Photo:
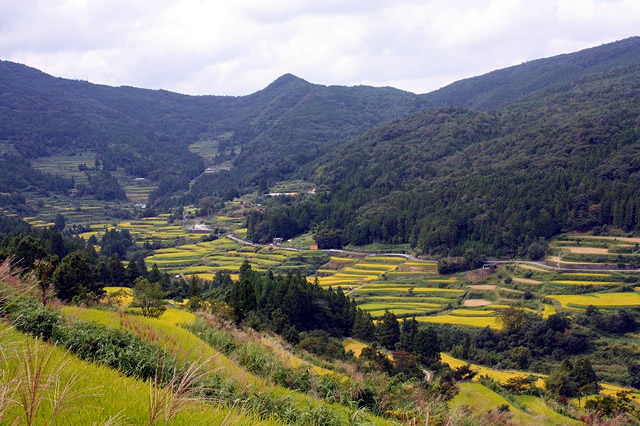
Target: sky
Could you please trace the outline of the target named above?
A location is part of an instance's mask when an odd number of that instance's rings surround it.
[[[0,59],[22,63],[56,76],[116,86],[125,85],[155,89],[164,89],[192,95],[246,95],[263,88],[282,74],[291,73],[313,83],[329,85],[356,85],[391,86],[416,93],[426,93],[455,81],[526,61],[575,51],[640,34],[640,0],[308,0],[0,0]]]

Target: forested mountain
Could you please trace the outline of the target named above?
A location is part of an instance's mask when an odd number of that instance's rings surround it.
[[[437,90],[421,96],[428,106],[454,106],[486,111],[500,108],[539,90],[561,83],[567,83],[593,73],[602,72],[640,62],[640,37],[630,38],[573,53],[535,60],[495,71],[479,76],[458,81]]]
[[[104,170],[122,168],[131,175],[148,178],[160,184],[161,190],[157,198],[188,187],[188,182],[205,170],[202,158],[188,150],[188,146],[200,140],[214,139],[221,134],[231,135],[219,145],[220,161],[231,160],[234,164],[233,179],[251,184],[267,166],[274,178],[341,141],[345,141],[388,120],[409,115],[420,108],[421,103],[417,95],[389,88],[353,87],[329,87],[311,84],[291,75],[282,76],[266,88],[249,96],[238,97],[188,96],[167,92],[124,87],[117,88],[52,77],[29,67],[5,61],[0,61],[0,109],[3,119],[0,123],[0,161],[16,164],[18,169],[1,181],[3,192],[13,192],[29,185],[40,185],[39,181],[33,179],[18,186],[10,184],[26,180],[14,179],[14,175],[26,176],[30,174],[28,161],[39,156],[95,150]]]
[[[299,231],[307,224],[315,223],[325,228],[342,231],[342,243],[365,244],[373,242],[408,243],[425,253],[438,254],[462,254],[468,249],[501,256],[538,254],[538,241],[563,231],[588,230],[596,226],[611,225],[627,230],[640,230],[640,86],[640,64],[635,64],[548,87],[497,111],[481,112],[456,108],[435,108],[373,130],[321,157],[306,171],[325,191],[314,200],[298,205],[276,209],[250,221],[250,235],[255,236],[257,230],[271,229],[262,222],[287,220]]]

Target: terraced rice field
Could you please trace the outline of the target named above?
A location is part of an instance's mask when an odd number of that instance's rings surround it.
[[[550,282],[554,284],[571,285],[597,286],[615,285],[619,285],[619,282],[607,281],[588,281],[568,280],[555,280]]]
[[[404,258],[388,256],[372,256],[364,258],[355,258],[336,256],[330,256],[330,264],[338,265],[336,270],[330,270],[325,268],[323,273],[331,273],[331,275],[318,277],[319,284],[324,287],[334,287],[338,285],[343,286],[348,284],[348,287],[356,287],[364,283],[371,282],[385,276],[395,270],[404,262]],[[316,277],[308,277],[311,282]]]
[[[468,317],[445,314],[443,315],[416,317],[417,322],[433,323],[436,324],[447,324],[464,326],[479,327],[483,328],[488,326],[493,329],[501,329],[501,326],[496,321],[496,316],[486,316]]]
[[[597,293],[578,295],[554,295],[549,297],[554,299],[561,303],[563,307],[584,309],[591,305],[601,308],[632,307],[640,306],[640,294],[633,292],[623,292],[621,293]]]
[[[212,279],[216,271],[221,271],[237,273],[246,258],[253,269],[259,271],[265,271],[272,267],[277,266],[295,253],[283,251],[277,253],[266,248],[247,248],[229,239],[224,238],[213,241],[182,245],[174,248],[168,248],[155,250],[153,255],[144,259],[148,265],[155,264],[162,270],[172,273],[181,274],[197,275],[203,279]],[[232,277],[238,275],[232,273]]]
[[[438,303],[428,302],[416,302],[412,303],[401,301],[399,302],[378,302],[364,303],[357,306],[364,311],[369,312],[374,317],[378,317],[383,315],[385,310],[388,310],[396,315],[400,315],[413,314],[418,315],[442,309],[442,305]]]

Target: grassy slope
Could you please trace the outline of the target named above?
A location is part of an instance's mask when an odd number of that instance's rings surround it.
[[[479,411],[487,411],[505,404],[509,406],[514,420],[521,424],[555,425],[572,424],[581,424],[581,423],[556,413],[547,406],[539,398],[531,397],[525,401],[520,401],[535,414],[526,413],[513,406],[510,402],[500,395],[479,383],[462,383],[460,386],[460,393],[452,400],[452,405],[467,405]]]
[[[114,370],[80,360],[59,348],[54,348],[52,359],[53,363],[68,362],[61,375],[61,382],[66,382],[74,373],[79,372],[82,379],[73,390],[80,392],[81,398],[62,415],[55,424],[99,424],[112,417],[116,416],[127,424],[147,424],[149,413],[149,384],[125,376]],[[272,421],[262,421],[250,415],[224,407],[217,407],[210,405],[203,405],[184,412],[176,417],[171,424],[180,425],[207,424],[219,424],[223,423],[247,425],[262,424],[278,424]],[[13,330],[8,330],[5,325],[0,325],[0,345],[5,349],[13,344],[23,345],[27,342],[33,343],[35,339],[28,337]],[[51,411],[48,403],[44,403],[35,424],[47,424]],[[9,411],[8,420],[10,421],[20,415],[20,411],[15,407]],[[17,361],[14,357],[8,364],[10,372],[15,366]]]
[[[168,309],[159,319],[153,319],[136,316],[126,316],[130,330],[146,339],[160,345],[181,361],[191,361],[211,357],[213,366],[218,372],[240,384],[248,391],[265,392],[278,396],[288,395],[302,407],[324,405],[343,417],[346,422],[350,413],[345,407],[337,404],[328,404],[305,394],[274,385],[246,371],[235,362],[217,351],[188,331],[182,328],[177,324],[190,322],[196,319],[194,315],[186,311],[175,309]],[[119,313],[74,307],[64,307],[62,313],[67,317],[100,323],[112,327],[124,327]],[[368,415],[368,420],[374,424],[389,424],[388,420]]]

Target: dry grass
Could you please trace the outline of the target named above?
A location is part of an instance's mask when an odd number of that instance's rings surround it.
[[[198,360],[193,361],[183,373],[174,372],[172,378],[166,386],[162,386],[164,379],[164,363],[161,363],[160,368],[156,372],[154,380],[150,382],[150,400],[149,425],[154,425],[163,418],[166,425],[179,413],[190,407],[195,406],[204,402],[202,380],[212,372],[207,368],[210,358],[202,362]]]
[[[63,382],[60,379],[62,373],[68,366],[69,360],[56,361],[52,358],[53,346],[36,339],[33,343],[27,341],[17,355],[18,363],[16,374],[9,383],[13,383],[14,389],[4,389],[5,396],[13,392],[12,400],[19,408],[26,425],[33,425],[44,402],[51,402],[51,411],[49,415],[50,425],[55,418],[78,402],[82,397],[89,396],[88,388],[78,392],[76,385],[80,379],[80,372],[76,372]]]

